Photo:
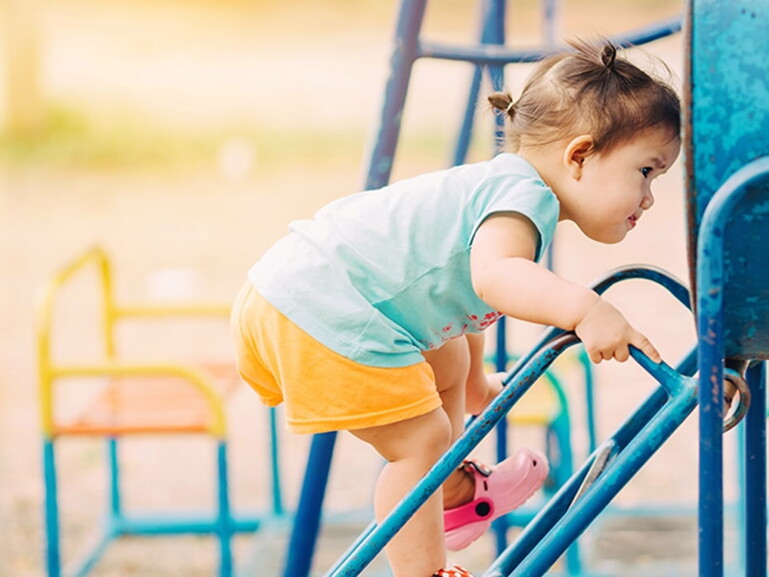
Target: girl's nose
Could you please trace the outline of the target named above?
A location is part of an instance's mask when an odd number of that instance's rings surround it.
[[[649,210],[653,205],[655,201],[654,197],[650,189],[644,196],[642,201],[641,206],[644,210]]]

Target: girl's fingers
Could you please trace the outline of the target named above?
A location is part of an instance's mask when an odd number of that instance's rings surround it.
[[[622,346],[614,351],[614,358],[619,362],[626,362],[629,357],[629,352],[628,347]]]
[[[615,359],[619,362],[623,362],[627,361],[630,355],[628,346],[622,344],[622,346],[603,349],[595,348],[591,350],[587,350],[588,356],[592,362],[597,364],[605,360]],[[639,349],[651,359],[654,363],[660,363],[662,359],[659,353],[656,349],[646,337],[639,333],[628,343]]]
[[[630,342],[645,354],[653,361],[659,364],[662,360],[661,355],[646,337],[640,333],[636,333],[635,338]]]

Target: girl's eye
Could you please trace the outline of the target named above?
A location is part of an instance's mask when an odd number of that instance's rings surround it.
[[[643,167],[641,170],[642,174],[644,178],[648,178],[649,174],[653,171],[652,167]]]

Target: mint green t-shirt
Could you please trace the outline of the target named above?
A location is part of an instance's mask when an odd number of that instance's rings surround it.
[[[257,291],[301,329],[331,349],[352,360],[369,366],[390,367],[408,366],[423,361],[422,351],[438,348],[448,340],[469,333],[477,333],[489,327],[502,315],[478,298],[471,285],[469,257],[474,235],[483,220],[497,212],[518,212],[529,218],[539,232],[537,261],[550,243],[558,220],[559,206],[555,195],[529,163],[517,155],[505,153],[485,162],[463,165],[400,181],[385,187],[340,198],[320,210],[313,219],[291,222],[290,233],[269,249],[247,274]]]

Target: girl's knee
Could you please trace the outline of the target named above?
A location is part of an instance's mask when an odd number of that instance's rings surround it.
[[[451,424],[445,412],[440,408],[423,415],[387,425],[351,431],[352,434],[371,445],[389,462],[416,457],[421,458],[429,457],[436,460],[449,448],[452,440],[452,431]]]
[[[445,412],[441,409],[434,411],[435,415],[425,429],[422,434],[414,439],[414,444],[418,445],[423,444],[422,451],[428,452],[436,459],[446,452],[450,446],[454,437],[450,420]]]
[[[399,445],[393,456],[397,458],[428,458],[431,462],[437,460],[449,447],[452,441],[452,428],[449,418],[442,409],[437,409],[427,414],[410,420],[407,426],[408,433],[401,438]]]

